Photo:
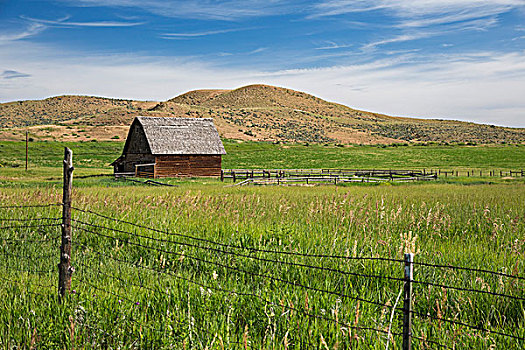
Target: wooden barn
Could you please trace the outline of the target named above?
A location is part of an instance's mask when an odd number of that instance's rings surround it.
[[[135,118],[131,126],[127,137],[122,155],[112,163],[115,175],[129,175],[158,178],[163,177],[196,176],[220,176],[221,170],[221,158],[226,152],[211,118],[140,117]]]

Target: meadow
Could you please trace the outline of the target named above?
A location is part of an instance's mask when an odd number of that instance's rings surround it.
[[[159,188],[117,183],[109,178],[78,179],[73,194],[73,213],[72,292],[61,304],[56,297],[58,251],[60,228],[52,218],[60,217],[61,207],[27,208],[7,208],[11,206],[61,202],[60,168],[52,165],[60,162],[63,145],[48,143],[50,148],[41,147],[41,159],[34,154],[34,181],[21,168],[1,167],[0,209],[2,272],[0,276],[0,348],[75,348],[258,349],[399,349],[401,345],[401,297],[403,270],[403,252],[414,252],[416,262],[489,270],[515,277],[415,264],[413,310],[414,349],[436,349],[434,342],[458,349],[520,349],[525,341],[434,318],[451,320],[525,338],[525,289],[524,274],[525,187],[521,179],[489,183],[445,182],[371,186],[227,187],[215,180],[199,179],[176,181],[179,187]],[[448,146],[352,147],[257,144],[226,142],[227,154],[223,167],[276,167],[277,157],[292,167],[332,167],[378,167],[378,159],[385,159],[385,167],[408,167],[418,155],[422,167],[517,168],[525,164],[522,146],[456,147],[448,151]],[[75,175],[99,173],[107,160],[101,143],[86,143],[89,152],[77,145]],[[20,144],[2,143],[2,162],[18,162]],[[92,152],[91,161],[81,164],[81,154]],[[119,152],[118,143],[110,143],[104,149]],[[442,284],[473,291],[444,288],[426,283]],[[42,224],[47,226],[21,227]]]

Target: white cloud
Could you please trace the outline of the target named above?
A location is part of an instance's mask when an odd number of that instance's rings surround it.
[[[397,36],[368,43],[362,46],[362,50],[366,51],[374,49],[379,46],[389,44],[416,40],[428,37],[434,35],[431,33],[420,32],[418,33],[406,34],[402,34]]]
[[[164,33],[160,35],[161,38],[166,39],[188,39],[205,36],[222,34],[227,33],[248,30],[253,28],[238,28],[234,29],[214,30],[208,31],[188,33]]]
[[[128,7],[139,8],[154,14],[166,17],[203,19],[226,20],[231,20],[287,13],[293,8],[297,9],[297,5],[292,1],[283,1],[275,0],[271,1],[263,0],[246,0],[242,1],[236,0],[219,1],[209,0],[187,0],[181,1],[174,0],[170,1],[160,0],[61,0],[71,6],[96,6],[119,7]]]
[[[2,74],[0,74],[0,78],[5,79],[14,79],[30,77],[30,75],[25,73],[12,70],[4,70]]]
[[[39,23],[31,23],[21,30],[8,32],[9,33],[0,34],[0,43],[15,41],[32,37],[40,33],[48,27]]]
[[[525,3],[521,0],[326,0],[320,2],[313,6],[312,17],[332,16],[357,12],[364,12],[380,10],[389,12],[391,15],[404,21],[403,23],[408,26],[426,26],[432,24],[453,23],[459,21],[492,16],[506,12],[514,8],[521,8],[525,7]]]
[[[351,44],[339,44],[332,41],[328,41],[327,43],[326,41],[326,45],[320,47],[314,48],[317,50],[334,50],[344,48],[348,48],[354,46]]]
[[[192,59],[161,57],[141,57],[133,55],[93,56],[76,56],[66,52],[57,53],[53,50],[25,42],[19,42],[14,45],[0,45],[0,61],[5,67],[32,76],[21,79],[10,79],[0,83],[0,100],[5,101],[40,98],[63,94],[79,94],[138,99],[165,100],[188,90],[206,88],[233,88],[248,84],[261,83],[283,86],[312,93],[320,97],[361,109],[393,115],[457,119],[494,124],[525,127],[525,102],[521,93],[525,90],[525,51],[502,54],[491,52],[480,52],[468,55],[444,55],[413,61],[410,55],[358,64],[315,69],[302,69],[268,72],[252,69],[217,68],[209,64]]]
[[[136,26],[144,24],[146,22],[128,22],[106,21],[77,22],[69,21],[68,22],[69,16],[58,20],[47,20],[21,16],[21,18],[32,22],[35,24],[63,27],[125,27]]]

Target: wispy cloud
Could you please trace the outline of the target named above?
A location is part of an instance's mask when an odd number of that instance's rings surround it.
[[[161,38],[166,39],[188,39],[202,37],[206,36],[222,34],[234,32],[248,30],[253,28],[238,28],[236,29],[231,29],[215,30],[199,32],[187,33],[164,33],[160,35]]]
[[[521,8],[525,7],[525,3],[520,0],[492,0],[488,1],[476,0],[324,0],[312,6],[312,12],[311,17],[322,17],[339,15],[357,12],[365,12],[381,10],[389,13],[394,17],[402,20],[405,25],[410,26],[425,26],[430,24],[451,23],[459,21],[492,16],[506,12],[514,8]]]
[[[348,48],[354,46],[351,44],[338,44],[334,42],[330,41],[329,41],[326,43],[327,45],[315,48],[317,50],[332,50],[344,48]]]
[[[484,51],[471,54],[464,53],[418,56],[404,55],[366,62],[312,69],[300,69],[263,71],[257,68],[218,67],[201,60],[172,57],[158,57],[119,55],[92,56],[75,54],[43,48],[27,42],[19,42],[8,50],[0,50],[0,62],[16,71],[31,74],[31,84],[26,83],[27,79],[13,79],[4,81],[8,86],[0,84],[0,96],[3,101],[46,97],[51,95],[68,94],[82,94],[141,99],[164,100],[185,91],[201,88],[232,88],[253,83],[261,83],[283,86],[312,93],[326,99],[362,109],[396,115],[468,120],[485,123],[525,127],[523,116],[525,109],[522,93],[525,89],[525,51],[519,51],[503,54],[491,51]]]
[[[250,55],[260,53],[265,51],[269,48],[265,47],[260,47],[258,48],[248,52],[247,54]]]
[[[287,0],[275,0],[271,1],[263,0],[246,0],[242,1],[234,0],[219,1],[209,0],[191,0],[179,1],[149,0],[61,0],[71,6],[96,6],[119,7],[126,7],[139,8],[154,14],[166,17],[221,20],[229,21],[255,17],[284,14],[302,7],[297,1]]]
[[[109,21],[99,21],[81,22],[69,21],[70,17],[71,16],[67,16],[61,19],[57,20],[47,20],[34,18],[25,16],[21,16],[21,18],[35,23],[40,24],[57,27],[128,27],[141,25],[146,22],[131,22]]]
[[[9,33],[0,34],[0,42],[10,42],[28,38],[32,37],[40,33],[48,27],[39,23],[31,23],[23,29],[19,31],[13,31]]]
[[[4,70],[2,74],[0,74],[0,77],[3,79],[11,79],[22,78],[31,77],[31,75],[13,70]]]
[[[373,50],[379,46],[388,44],[404,42],[416,40],[429,37],[433,35],[433,33],[420,32],[420,33],[407,34],[403,34],[399,35],[386,39],[379,40],[366,44],[362,46],[362,50],[367,51]]]

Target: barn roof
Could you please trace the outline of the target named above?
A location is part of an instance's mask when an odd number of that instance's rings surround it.
[[[164,117],[148,117],[138,116],[133,123],[138,122],[142,126],[152,154],[156,155],[171,154],[200,154],[213,155],[226,154],[225,150],[218,133],[211,118],[186,118]]]

